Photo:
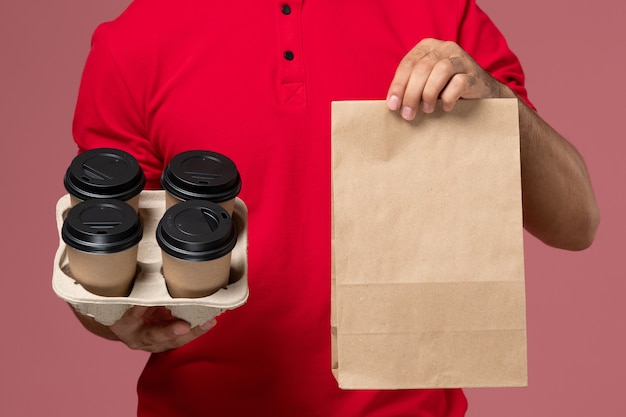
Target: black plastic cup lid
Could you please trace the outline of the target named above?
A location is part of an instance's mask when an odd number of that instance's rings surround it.
[[[141,241],[143,234],[143,226],[135,210],[128,204],[122,201],[113,199],[92,199],[80,203],[70,209],[62,227],[62,239],[70,247],[84,252],[106,254],[120,252],[132,247]]]
[[[170,207],[165,213],[157,226],[156,235],[157,242],[164,252],[176,258],[188,261],[207,261],[219,258],[231,252],[235,246],[237,239],[237,231],[231,217],[227,211],[217,204],[208,201],[196,200],[188,200]]]
[[[161,181],[163,188],[176,197],[184,201],[194,199],[206,200],[214,202],[223,202],[236,197],[241,189],[241,179],[236,166],[232,160],[222,154],[204,150],[192,150],[175,155],[163,171]]]
[[[145,186],[146,180],[144,173],[136,159],[128,153],[117,149],[107,148],[98,148],[83,152],[74,158],[65,175],[64,184],[67,191],[75,197],[83,201],[96,198],[107,198],[123,200],[128,200],[141,192]]]

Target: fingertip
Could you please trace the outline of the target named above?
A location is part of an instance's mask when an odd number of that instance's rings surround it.
[[[410,121],[414,119],[415,117],[415,112],[412,108],[408,106],[404,106],[401,111],[401,115],[405,120]]]
[[[214,318],[199,326],[203,331],[207,331],[214,327],[217,323],[216,319]]]
[[[138,319],[142,318],[148,309],[148,307],[144,306],[133,306],[128,310],[127,314],[131,317]]]
[[[448,112],[452,111],[455,105],[455,103],[454,102],[450,103],[442,102],[441,105],[442,110],[446,112]]]
[[[181,322],[176,322],[172,327],[172,331],[176,336],[180,336],[188,334],[191,330],[189,325],[187,323]]]
[[[401,105],[401,101],[399,97],[397,95],[393,94],[387,99],[387,106],[391,111],[395,111],[399,110]]]

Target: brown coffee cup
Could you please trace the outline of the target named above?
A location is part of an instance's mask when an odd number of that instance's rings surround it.
[[[66,245],[70,275],[89,292],[103,296],[126,296],[130,294],[137,269],[137,258],[138,246],[143,234],[143,226],[136,211],[127,203],[113,199],[93,199],[78,203],[69,210],[62,227],[62,238]]]
[[[209,296],[228,284],[230,273],[231,253],[237,241],[237,232],[233,221],[227,210],[215,203],[199,200],[189,200],[177,204],[167,209],[156,229],[156,239],[161,249],[163,274],[169,294],[173,297],[195,298]]]
[[[139,202],[139,195],[146,183],[145,176],[137,160],[128,153],[117,149],[107,148],[98,148],[83,152],[74,158],[65,175],[64,182],[65,187],[70,195],[72,205],[92,199],[115,199],[125,201],[137,211]]]
[[[203,150],[193,150],[176,154],[166,166],[161,177],[161,183],[166,193],[166,209],[179,202],[190,200],[204,200],[216,203],[224,207],[232,216],[235,200],[241,189],[241,179],[236,166],[232,160],[224,155],[214,152]]]

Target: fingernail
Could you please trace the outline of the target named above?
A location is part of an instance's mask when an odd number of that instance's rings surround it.
[[[414,113],[412,108],[408,106],[406,106],[402,108],[401,115],[405,120],[411,120],[413,119],[413,115]]]
[[[397,111],[400,107],[401,103],[399,97],[395,96],[397,95],[394,95],[390,96],[387,102],[387,105],[389,109],[393,111]]]
[[[190,330],[189,326],[182,324],[178,324],[173,327],[173,333],[178,336],[181,336],[186,334],[190,332]]]
[[[423,112],[428,113],[432,112],[432,108],[429,103],[425,102],[422,102],[422,108]]]
[[[206,331],[210,329],[216,325],[216,319],[213,319],[205,323],[200,326],[202,330]]]

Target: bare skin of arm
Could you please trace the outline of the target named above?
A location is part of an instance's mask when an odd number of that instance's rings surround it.
[[[550,246],[570,250],[581,250],[591,246],[599,223],[599,213],[585,163],[574,147],[521,100],[519,100],[520,140],[524,226],[532,234]],[[458,99],[497,98],[516,98],[514,92],[487,73],[464,51],[456,43],[426,38],[413,48],[404,58],[399,65],[387,95],[387,104],[390,110],[397,111],[407,120],[412,120],[418,111],[432,112],[439,98],[443,111],[451,111]]]

